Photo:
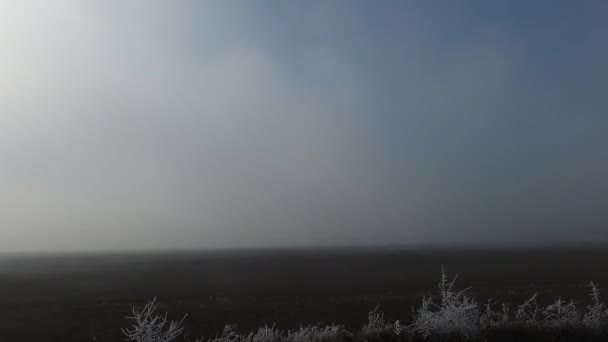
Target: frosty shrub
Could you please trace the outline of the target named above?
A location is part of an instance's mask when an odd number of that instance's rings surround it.
[[[338,325],[320,326],[313,326],[301,327],[295,330],[290,330],[286,332],[281,331],[273,327],[266,326],[248,334],[241,334],[237,333],[234,326],[229,325],[224,328],[222,334],[213,339],[207,341],[210,342],[331,342],[343,340],[350,335],[343,327]]]
[[[385,321],[383,313],[378,312],[378,307],[368,313],[368,320],[362,327],[360,332],[360,336],[364,339],[368,339],[375,338],[381,336],[385,336],[390,335],[399,336],[402,332],[406,331],[406,326],[401,325],[400,321],[393,322]]]
[[[572,300],[568,302],[564,301],[560,297],[551,304],[544,308],[542,313],[544,317],[543,322],[543,327],[547,329],[564,330],[571,328],[577,328],[581,326],[581,316],[576,307],[576,303]]]
[[[182,323],[186,317],[185,315],[180,321],[168,321],[166,312],[163,316],[156,315],[155,312],[157,308],[156,298],[148,302],[141,310],[137,310],[134,306],[132,309],[132,316],[125,317],[133,321],[131,328],[121,329],[127,341],[142,342],[169,342],[174,340],[183,333]]]
[[[528,327],[539,327],[540,323],[539,320],[539,311],[537,301],[537,293],[535,293],[522,304],[518,306],[515,316],[515,320],[516,324],[521,326]]]
[[[326,342],[341,341],[350,337],[350,333],[340,325],[330,325],[326,326],[314,326],[300,327],[300,329],[294,330],[290,330],[287,334],[286,341],[293,342]]]
[[[283,340],[282,333],[281,331],[277,329],[272,326],[270,327],[266,326],[261,328],[260,328],[254,333],[249,333],[247,340],[249,342],[278,342]]]
[[[233,325],[226,325],[223,330],[222,334],[214,338],[209,340],[211,342],[236,342],[243,341],[244,339],[244,335],[242,335],[238,334],[235,330],[235,326]],[[197,342],[202,342],[202,340],[197,340]]]
[[[479,333],[480,312],[474,299],[469,298],[464,294],[467,289],[459,291],[455,290],[454,286],[457,276],[450,281],[444,268],[442,266],[442,272],[441,279],[439,283],[439,292],[441,300],[441,305],[436,305],[431,298],[423,298],[421,307],[415,311],[413,322],[409,327],[411,333],[426,338],[432,335],[443,336],[456,336],[464,338],[471,338],[475,336]]]
[[[592,300],[592,304],[587,306],[587,311],[578,310],[576,303],[572,300],[568,301],[563,300],[561,297],[545,307],[540,307],[537,303],[537,293],[518,306],[514,316],[510,315],[509,309],[508,305],[503,303],[501,310],[494,310],[492,306],[492,300],[485,305],[485,309],[480,318],[480,325],[483,330],[501,329],[510,328],[546,331],[554,331],[583,330],[601,332],[605,326],[608,315],[605,305],[601,300],[598,284],[591,282],[590,287],[591,290],[589,295]]]
[[[569,336],[578,340],[591,336],[593,341],[604,340],[608,323],[608,310],[602,301],[598,284],[591,282],[589,295],[591,302],[582,311],[573,300],[567,301],[560,298],[545,306],[540,306],[537,301],[538,295],[534,294],[511,310],[507,303],[498,303],[491,299],[483,306],[478,305],[474,298],[466,297],[465,292],[469,289],[455,290],[456,276],[450,280],[444,268],[442,267],[438,296],[439,301],[435,302],[432,297],[423,297],[421,306],[414,310],[413,319],[409,325],[404,325],[399,321],[391,322],[386,320],[383,314],[376,308],[368,313],[367,322],[361,327],[360,331],[350,332],[340,325],[323,325],[302,326],[298,329],[282,331],[273,326],[265,326],[249,333],[238,333],[234,325],[228,325],[214,338],[204,341],[211,342],[337,342],[400,341],[409,339],[458,340],[490,341],[501,336],[528,336],[528,339],[543,336],[553,339],[557,336]],[[122,329],[127,341],[142,342],[170,342],[184,337],[182,324],[186,316],[178,321],[167,320],[167,314],[160,316],[155,314],[157,304],[154,298],[140,310],[133,308],[132,315],[127,317],[132,323],[130,328]]]
[[[494,302],[493,299],[489,299],[487,303],[484,306],[484,310],[480,317],[480,330],[488,330],[499,327],[502,328],[511,325],[512,321],[510,317],[510,309],[508,304],[504,303],[501,304],[501,310],[494,310],[493,307]]]
[[[589,295],[592,300],[592,304],[587,307],[587,311],[583,318],[583,325],[588,328],[600,330],[602,327],[608,316],[608,313],[605,308],[605,304],[602,302],[599,290],[599,284],[593,283],[595,282],[590,282],[589,286],[591,291]]]

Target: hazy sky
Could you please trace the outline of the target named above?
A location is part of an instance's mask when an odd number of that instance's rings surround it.
[[[0,251],[35,250],[392,244],[535,241],[608,238],[608,4],[604,1],[284,1],[54,1],[0,0]]]

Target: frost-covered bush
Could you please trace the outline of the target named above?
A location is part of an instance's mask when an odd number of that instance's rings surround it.
[[[511,327],[524,328],[537,328],[541,326],[540,313],[537,301],[537,294],[535,293],[529,298],[525,300],[522,304],[518,305],[514,315],[511,314],[510,306],[506,303],[502,303],[499,310],[494,310],[493,305],[493,301],[491,298],[485,306],[485,309],[480,318],[480,324],[481,330],[503,329]]]
[[[512,323],[510,316],[510,308],[508,304],[504,303],[501,304],[501,310],[494,310],[493,306],[494,302],[493,299],[489,299],[487,303],[484,306],[484,311],[480,316],[480,320],[479,324],[481,330],[487,330],[499,327],[506,327]]]
[[[414,311],[413,320],[408,326],[398,321],[393,322],[386,320],[377,307],[368,313],[368,319],[358,332],[350,332],[340,325],[322,325],[304,326],[294,330],[281,331],[273,326],[265,326],[249,333],[239,333],[233,325],[227,325],[219,335],[205,342],[335,342],[398,341],[414,338],[441,340],[478,340],[491,341],[496,334],[523,334],[527,336],[548,336],[552,338],[563,333],[571,334],[575,337],[586,334],[591,334],[598,338],[608,333],[608,310],[602,301],[598,284],[591,282],[589,286],[591,303],[582,311],[573,300],[567,301],[560,298],[545,306],[540,306],[537,301],[538,295],[534,294],[512,310],[507,303],[498,303],[491,299],[483,306],[478,305],[475,299],[467,297],[464,293],[469,289],[455,290],[456,276],[450,280],[443,266],[439,285],[439,301],[435,302],[432,297],[423,297],[421,306]],[[155,314],[157,307],[155,298],[140,310],[133,308],[132,315],[127,317],[132,322],[131,327],[122,330],[127,341],[142,342],[172,342],[183,337],[183,322],[186,316],[178,321],[169,321],[166,314],[160,316]]]
[[[272,327],[266,326],[248,334],[240,334],[235,330],[235,326],[228,325],[224,329],[222,333],[213,339],[208,340],[208,342],[331,342],[340,341],[351,335],[342,326],[338,325],[299,327],[301,328],[284,332]]]
[[[526,327],[539,327],[541,323],[539,320],[540,318],[540,314],[537,302],[537,292],[530,297],[531,298],[526,299],[523,303],[518,306],[515,316],[515,324]]]
[[[438,306],[433,302],[431,298],[424,297],[420,308],[415,311],[413,323],[408,328],[413,335],[418,335],[426,338],[432,335],[445,336],[457,336],[467,338],[471,338],[475,336],[479,333],[480,312],[477,304],[474,298],[469,298],[464,294],[468,289],[457,291],[454,287],[457,275],[450,282],[443,266],[442,271],[441,279],[439,283],[439,293],[441,298],[441,302]]]
[[[219,336],[209,341],[216,342],[277,342],[282,341],[281,334],[282,336],[282,332],[272,326],[271,327],[265,326],[261,328],[254,332],[250,332],[249,334],[239,334],[235,331],[234,326],[225,326],[223,333]]]
[[[514,328],[518,328],[533,329],[545,331],[562,331],[576,329],[590,329],[600,331],[607,324],[608,312],[600,297],[598,285],[592,282],[590,286],[591,290],[590,296],[592,299],[592,304],[588,306],[585,312],[578,310],[576,303],[572,300],[566,301],[560,297],[549,305],[541,307],[537,304],[537,293],[518,306],[514,316],[511,316],[508,304],[502,303],[502,310],[494,310],[491,305],[491,301],[486,304],[485,309],[480,318],[480,325],[483,330]]]
[[[254,333],[249,334],[246,340],[249,342],[278,342],[283,340],[282,332],[273,326],[270,327],[266,326],[261,328],[260,328]]]
[[[593,283],[595,282],[590,282],[589,286],[591,291],[589,295],[592,300],[592,304],[587,307],[587,311],[583,318],[583,325],[588,328],[600,330],[606,323],[608,316],[608,312],[605,307],[605,304],[602,302],[599,290],[599,284]]]
[[[561,299],[561,296],[551,304],[545,307],[542,312],[543,318],[542,326],[547,329],[562,330],[573,328],[578,328],[582,326],[581,316],[576,307],[576,303],[572,300],[568,302]]]
[[[368,321],[361,327],[360,335],[363,339],[367,340],[375,338],[381,336],[398,336],[407,330],[407,327],[401,324],[400,321],[390,322],[385,320],[383,313],[378,312],[378,307],[368,313]]]
[[[537,302],[537,294],[532,295],[521,304],[512,312],[509,305],[505,303],[498,305],[491,299],[481,309],[473,298],[467,297],[464,293],[467,289],[459,291],[455,290],[454,286],[457,276],[450,281],[443,267],[439,288],[441,303],[437,305],[430,297],[423,297],[421,306],[414,313],[413,322],[408,326],[409,332],[414,336],[420,336],[424,338],[446,336],[470,339],[486,332],[509,329],[514,330],[557,331],[581,330],[602,332],[608,324],[608,311],[601,299],[598,284],[590,283],[590,295],[592,302],[585,311],[579,310],[576,303],[572,300],[568,301],[559,298],[547,306],[540,307]]]
[[[213,339],[210,339],[209,342],[236,342],[243,341],[244,337],[244,335],[238,334],[235,329],[235,326],[231,325],[226,325],[221,335],[217,336]],[[202,340],[197,340],[197,342],[202,342]]]
[[[286,341],[291,342],[328,342],[341,341],[349,338],[351,334],[341,325],[329,325],[325,326],[314,326],[300,327],[300,329],[288,331]]]
[[[122,329],[127,341],[142,342],[169,342],[174,340],[183,333],[183,328],[182,324],[186,316],[178,321],[168,321],[166,312],[163,316],[156,315],[155,312],[157,308],[156,297],[139,310],[134,307],[132,309],[132,316],[127,316],[126,318],[134,321],[130,328]]]

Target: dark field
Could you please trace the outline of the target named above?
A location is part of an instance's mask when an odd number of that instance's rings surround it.
[[[0,341],[92,341],[93,336],[101,341],[122,341],[120,330],[127,323],[122,317],[129,313],[132,304],[141,305],[156,295],[162,310],[178,316],[187,313],[186,332],[195,337],[212,337],[226,324],[237,324],[241,330],[252,330],[262,325],[275,323],[278,328],[295,328],[302,324],[335,322],[357,330],[366,319],[368,312],[378,305],[387,318],[409,321],[413,306],[418,306],[421,296],[435,291],[442,263],[451,274],[459,273],[458,287],[472,286],[470,293],[483,302],[490,297],[515,304],[535,292],[539,292],[539,302],[544,303],[559,296],[573,298],[582,304],[588,303],[586,284],[591,280],[605,284],[608,292],[608,273],[605,266],[608,259],[608,246],[556,247],[505,249],[443,249],[439,248],[401,249],[320,249],[147,253],[91,254],[0,255]]]

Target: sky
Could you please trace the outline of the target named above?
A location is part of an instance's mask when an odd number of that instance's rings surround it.
[[[602,1],[244,1],[0,0],[0,251],[203,248],[494,243],[524,243],[608,239],[608,3]]]

